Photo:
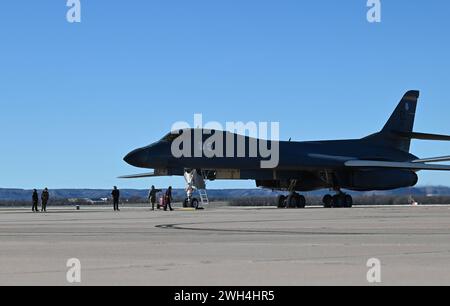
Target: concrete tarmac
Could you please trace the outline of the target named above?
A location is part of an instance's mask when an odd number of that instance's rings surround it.
[[[124,207],[120,213],[104,208],[82,207],[79,212],[72,208],[49,208],[49,212],[35,214],[29,209],[0,209],[0,285],[69,285],[66,279],[68,258],[78,258],[81,263],[81,285],[170,285],[193,286],[216,285],[367,285],[367,262],[371,257],[381,261],[381,285],[450,285],[450,206],[391,207],[358,207],[347,209],[308,208],[304,209],[244,208],[221,207],[197,211],[151,212],[148,208]]]

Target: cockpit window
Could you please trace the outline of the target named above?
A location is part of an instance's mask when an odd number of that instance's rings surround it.
[[[201,136],[203,140],[204,141],[213,135],[217,133],[223,133],[223,132],[215,130],[199,129],[183,129],[178,131],[174,131],[170,133],[169,133],[161,139],[162,142],[166,142],[171,143],[177,138],[184,133],[188,133],[188,135],[193,135],[194,132],[197,131],[201,133]]]
[[[161,141],[172,143],[175,139],[181,135],[181,131],[178,132],[170,133],[163,137]]]

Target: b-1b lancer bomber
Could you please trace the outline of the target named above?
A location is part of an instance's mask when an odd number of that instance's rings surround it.
[[[121,178],[136,178],[162,176],[185,176],[189,188],[205,189],[205,180],[237,179],[242,180],[255,180],[257,186],[274,190],[285,191],[285,195],[278,196],[278,207],[304,208],[307,203],[301,192],[323,189],[333,190],[333,194],[326,195],[323,199],[324,208],[353,206],[353,198],[341,190],[363,191],[388,190],[417,185],[418,179],[417,172],[423,170],[435,170],[450,171],[450,166],[436,163],[450,161],[450,156],[421,159],[409,152],[412,139],[450,141],[450,136],[412,132],[413,128],[419,91],[409,91],[405,95],[381,131],[361,139],[299,142],[289,141],[273,141],[269,147],[278,149],[278,163],[272,167],[261,167],[262,163],[268,159],[260,152],[265,140],[223,131],[198,129],[185,129],[170,133],[159,141],[149,146],[135,150],[127,155],[124,159],[127,163],[136,167],[154,169],[153,173],[125,176]],[[194,152],[198,147],[213,151],[220,145],[224,153],[211,156],[205,152],[199,155]],[[243,156],[238,144],[243,144],[247,154],[253,146],[258,149],[253,154]],[[185,205],[197,206],[199,201],[189,196],[185,201]],[[176,155],[173,150],[175,142],[178,149],[192,154]],[[180,144],[179,139],[187,136],[192,145]],[[211,135],[215,135],[215,139],[221,139],[224,143],[210,142]],[[195,135],[202,135],[199,140]]]

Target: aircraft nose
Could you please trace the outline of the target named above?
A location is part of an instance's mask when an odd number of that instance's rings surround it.
[[[124,157],[124,161],[129,164],[136,167],[145,167],[147,163],[148,157],[146,150],[141,148],[133,151],[128,154]]]

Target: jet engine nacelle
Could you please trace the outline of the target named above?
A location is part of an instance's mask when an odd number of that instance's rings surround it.
[[[383,190],[388,190],[406,187],[410,187],[416,185],[418,181],[418,177],[416,173],[412,171],[404,170],[393,169],[391,170],[364,170],[356,171],[351,174],[351,180],[350,184],[349,189],[360,191]]]

